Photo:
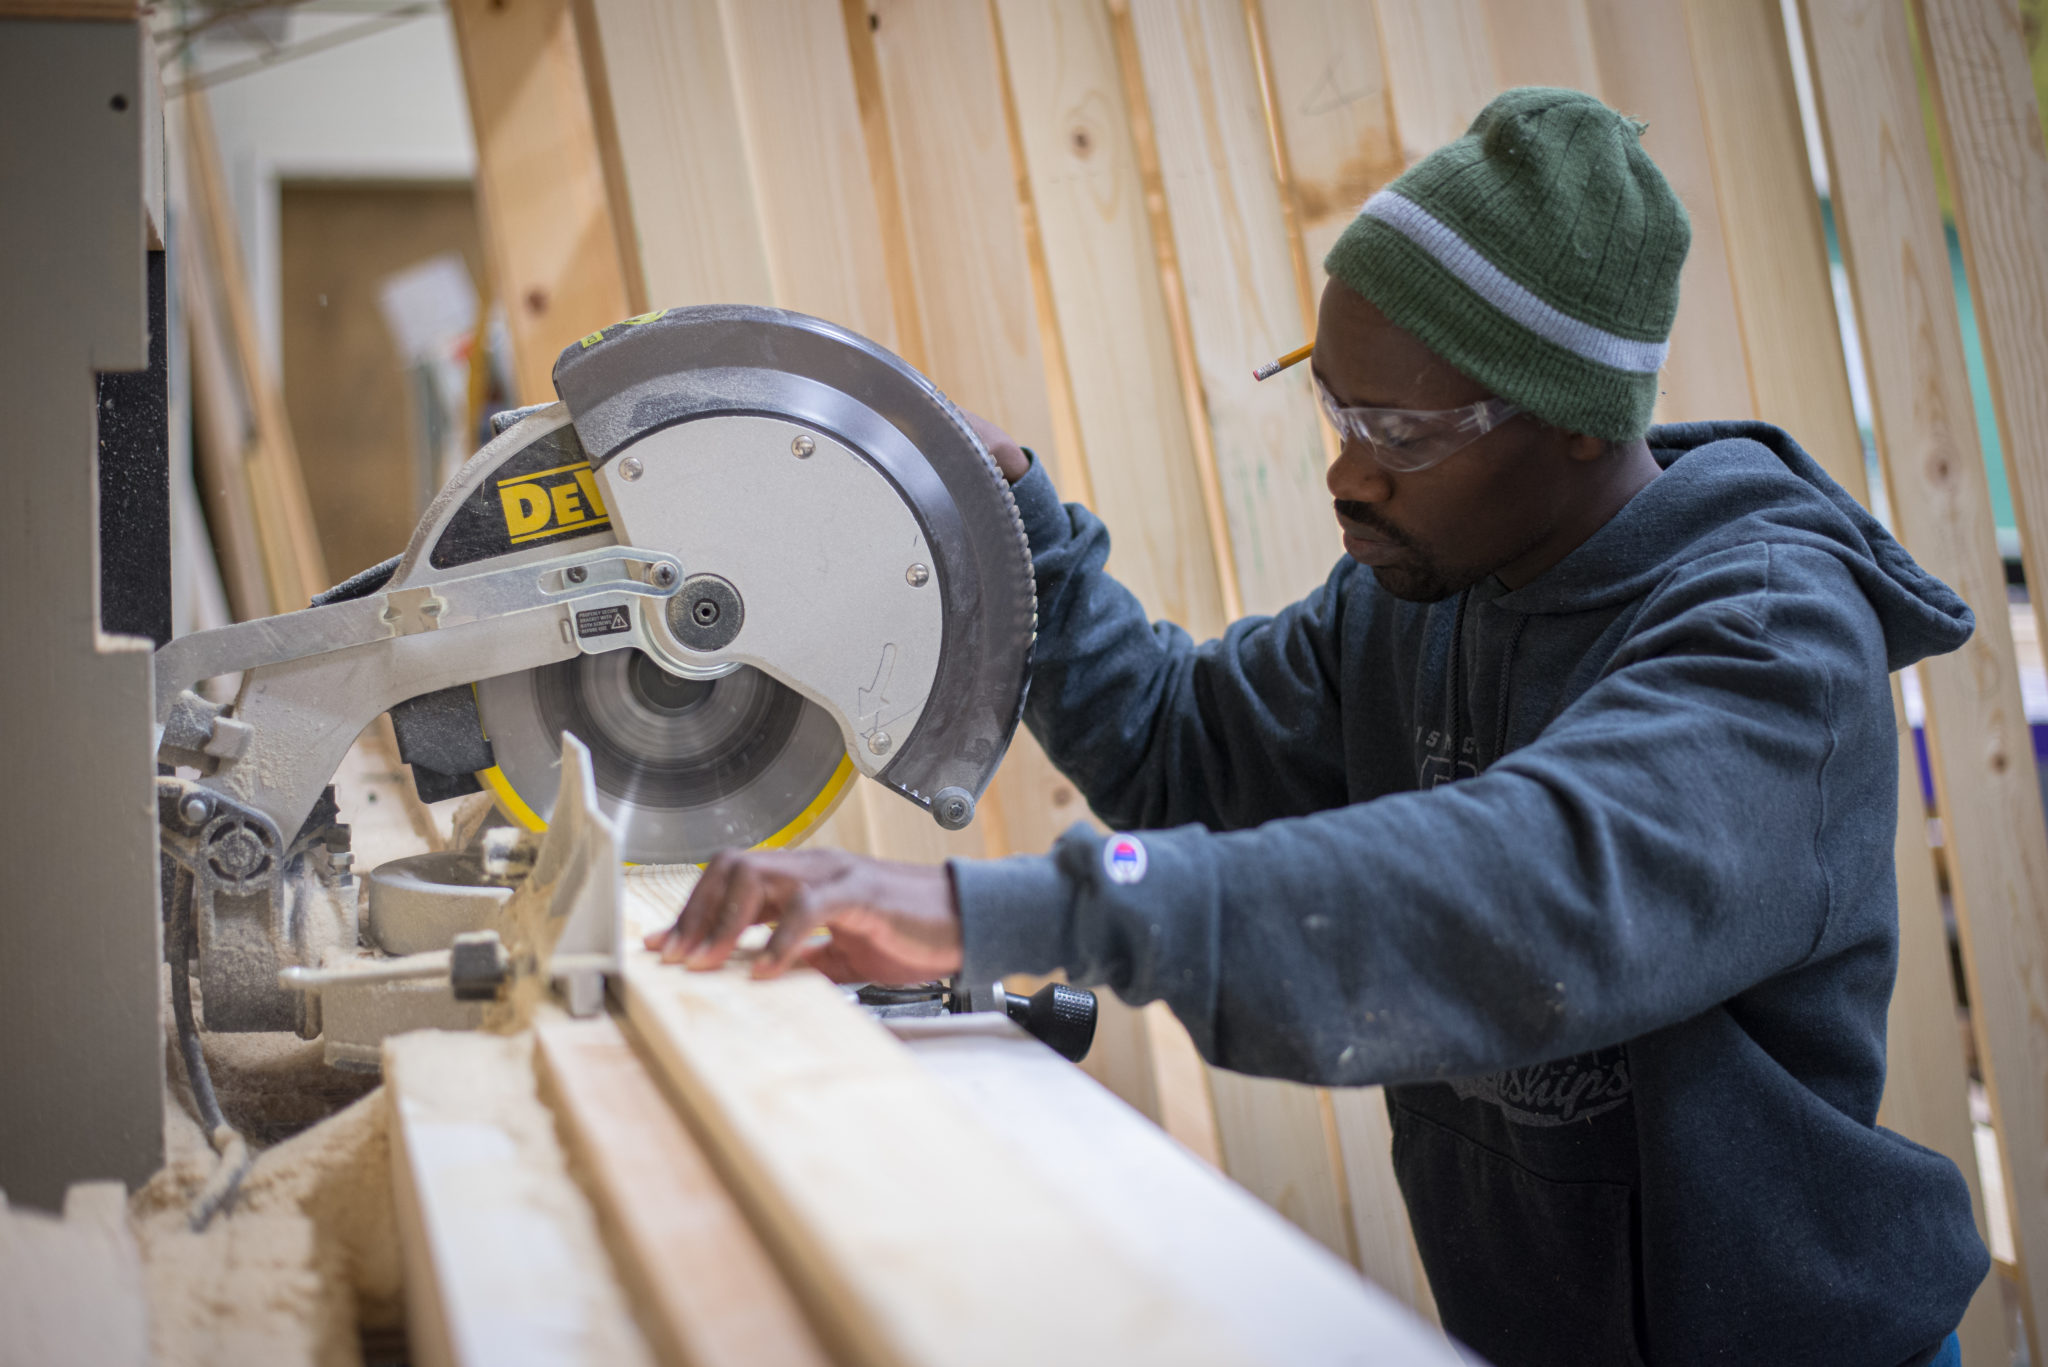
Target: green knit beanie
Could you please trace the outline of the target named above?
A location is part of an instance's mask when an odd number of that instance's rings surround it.
[[[1499,95],[1480,113],[1464,136],[1431,154],[1371,198],[1329,251],[1326,269],[1468,376],[1555,427],[1612,440],[1636,439],[1647,430],[1679,295],[1679,273],[1691,239],[1688,214],[1640,143],[1641,125],[1577,91],[1525,86]]]

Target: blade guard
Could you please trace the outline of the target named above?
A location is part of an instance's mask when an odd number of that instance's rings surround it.
[[[881,474],[912,514],[932,561],[932,578],[941,596],[942,640],[926,703],[908,735],[893,738],[886,765],[860,767],[952,828],[966,823],[1013,737],[1028,686],[1036,614],[1030,553],[1008,484],[956,408],[925,378],[876,344],[834,324],[790,311],[748,306],[709,306],[656,312],[593,333],[562,352],[552,374],[586,454],[609,488],[622,490],[617,463],[635,444],[676,425],[721,415],[780,418],[824,433]],[[687,573],[717,569],[677,547]],[[646,540],[648,529],[626,527],[627,539]]]

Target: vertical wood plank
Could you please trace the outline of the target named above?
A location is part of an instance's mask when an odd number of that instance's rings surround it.
[[[1259,82],[1241,7],[1229,0],[1134,0],[1129,14],[1154,134],[1204,413],[1208,421],[1239,591],[1246,611],[1269,614],[1298,599],[1326,579],[1337,553],[1325,486],[1326,450],[1304,367],[1257,384],[1249,369],[1300,344],[1301,300],[1280,202]]]
[[[721,5],[745,143],[776,304],[834,321],[895,350],[901,345],[873,182],[841,6],[832,0],[725,0]]]
[[[634,307],[643,310],[711,303],[774,303],[718,0],[577,0],[578,32],[600,139],[616,175],[609,198],[633,246]]]
[[[2037,628],[2048,640],[2048,161],[2020,14],[2012,0],[1918,0],[1955,216],[1979,327]]]
[[[1544,86],[1571,88],[1599,95],[1600,81],[1593,35],[1586,4],[1579,0],[1483,0],[1495,63],[1497,87]]]
[[[1291,171],[1288,188],[1308,270],[1310,301],[1318,300],[1325,280],[1322,259],[1369,195],[1403,170],[1372,0],[1280,0],[1259,5],[1275,108]]]
[[[1299,369],[1259,385],[1249,379],[1249,367],[1298,343],[1304,316],[1251,37],[1242,6],[1223,0],[1138,0],[1127,9],[1129,39],[1134,43],[1186,310],[1189,348],[1196,368],[1231,542],[1236,585],[1248,611],[1269,613],[1298,599],[1326,577],[1336,553],[1328,529],[1325,448],[1305,376]],[[1210,1087],[1225,1166],[1232,1176],[1340,1256],[1357,1261],[1348,1200],[1329,1098],[1315,1088],[1211,1070]]]
[[[242,439],[227,455],[225,477],[242,485],[224,500],[231,507],[247,506],[268,592],[267,614],[305,608],[312,595],[331,584],[281,394],[262,351],[241,247],[204,91],[191,91],[183,99],[187,187],[201,252],[187,259],[206,268],[199,291],[207,293],[197,320],[210,324],[226,348],[214,358],[231,367],[227,386],[208,385],[208,399],[232,396],[237,408],[221,425],[208,424],[227,442]]]
[[[485,250],[495,294],[504,306],[513,345],[516,387],[522,404],[552,400],[551,368],[562,347],[629,314],[629,294],[607,199],[603,166],[569,0],[452,0],[449,8],[462,61],[477,155],[475,179]]]
[[[1394,74],[1389,87],[1402,161],[1407,166],[1464,133],[1472,120],[1498,90],[1494,53],[1480,0],[1376,0],[1381,46],[1387,72]]]
[[[1753,414],[1718,199],[1687,31],[1683,0],[1586,0],[1598,73],[1598,91],[1614,108],[1648,123],[1642,142],[1686,207],[1691,221],[1692,241],[1680,282],[1681,305],[1672,329],[1669,356],[1660,378],[1659,421],[1690,421],[1749,418]]]
[[[1853,496],[1868,504],[1863,448],[1856,424],[1829,276],[1823,225],[1807,156],[1782,14],[1776,0],[1690,0],[1686,14],[1750,383],[1757,416],[1786,428]],[[1889,1056],[1883,1123],[1950,1158],[1966,1176],[1980,1233],[1985,1222],[1943,921],[1910,727],[1895,689],[1894,713],[1901,746],[1895,855],[1899,887],[1900,963],[1888,1028]],[[2008,1361],[2001,1294],[1995,1275],[1978,1291],[1960,1329],[1967,1365],[1988,1367]]]
[[[899,309],[867,131],[880,129],[871,109],[865,124],[843,5],[833,0],[723,0],[720,9],[774,303],[839,323],[900,353],[905,321],[916,313]],[[945,832],[927,814],[873,783],[860,783],[832,821],[834,839],[880,855],[923,863],[1002,852],[998,823],[981,819],[964,831]]]
[[[1037,452],[1058,484],[1082,462],[1060,450],[1027,247],[993,14],[986,5],[927,0],[882,0],[848,37],[857,57],[865,46],[875,55],[877,98],[896,171],[890,189],[899,194],[906,282],[923,342],[926,372],[956,403],[993,421]],[[1042,852],[1081,814],[1075,793],[1026,731],[1017,732],[983,818],[1001,826],[1008,850]]]
[[[1183,405],[1166,305],[1153,256],[1144,194],[1108,17],[1092,0],[995,0],[1004,55],[1045,261],[1048,282],[1097,510],[1115,536],[1109,567],[1156,616],[1180,623],[1200,639],[1218,634],[1228,620],[1192,451],[1196,445]]]
[[[1109,567],[1156,616],[1179,622],[1198,637],[1215,636],[1227,621],[1158,274],[1137,160],[1107,15],[1093,0],[994,0],[995,38],[1010,101],[1019,175],[1029,200],[1041,260],[1039,317],[1054,329],[1093,506],[1114,535]],[[1164,1010],[1135,1011],[1105,997],[1093,1069],[1101,1081],[1212,1163],[1220,1160],[1206,1077],[1186,1031]],[[1063,825],[1088,814],[1070,784],[1052,788],[1049,815]],[[1089,501],[1065,474],[1064,496]]]
[[[2048,1073],[2048,868],[2048,837],[2019,688],[2005,592],[1975,428],[1932,165],[1924,142],[1907,12],[1880,0],[1806,0],[1802,5],[1844,256],[1859,317],[1881,455],[1900,538],[1925,568],[1953,586],[1977,611],[1976,633],[1961,651],[1919,665],[1928,704],[1928,737],[1982,1064],[2000,1141],[2034,1354],[2039,1313],[2048,1303],[2048,1100],[2039,1083]]]
[[[1290,230],[1298,236],[1305,276],[1307,321],[1312,334],[1315,306],[1326,278],[1321,260],[1368,195],[1402,170],[1372,0],[1286,0],[1247,6],[1266,66],[1269,110],[1284,150],[1285,188],[1293,208]],[[1435,1309],[1391,1164],[1391,1141],[1382,1088],[1328,1091],[1329,1118],[1342,1178],[1354,1259],[1362,1272],[1419,1313],[1434,1319]]]

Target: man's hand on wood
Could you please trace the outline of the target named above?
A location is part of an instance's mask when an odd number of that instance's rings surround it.
[[[723,852],[710,861],[673,927],[646,936],[646,948],[660,951],[664,961],[702,969],[718,968],[730,957],[743,930],[757,922],[777,926],[752,970],[755,977],[773,977],[799,962],[816,968],[837,982],[920,983],[954,974],[961,965],[960,919],[951,880],[945,868],[880,861],[832,850]],[[814,935],[829,929],[829,939]]]

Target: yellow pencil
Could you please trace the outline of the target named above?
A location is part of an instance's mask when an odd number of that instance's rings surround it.
[[[1255,368],[1252,373],[1255,381],[1262,381],[1309,357],[1314,349],[1312,341],[1282,356],[1276,360]]]

